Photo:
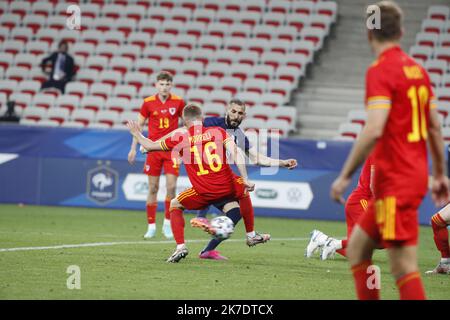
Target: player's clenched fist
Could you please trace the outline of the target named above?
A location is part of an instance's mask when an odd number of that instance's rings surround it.
[[[247,180],[244,180],[244,184],[246,187],[247,191],[251,192],[254,191],[255,187],[255,184],[254,183]]]

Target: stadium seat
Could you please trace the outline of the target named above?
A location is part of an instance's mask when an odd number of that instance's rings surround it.
[[[231,27],[227,24],[218,22],[216,23],[210,23],[207,27],[206,34],[210,36],[220,37],[222,38],[228,36],[230,33],[229,28]]]
[[[169,72],[173,75],[176,75],[179,71],[181,67],[182,64],[180,62],[166,59],[161,61],[158,66],[159,68],[159,70],[164,70]]]
[[[333,1],[319,1],[318,3],[317,1],[315,8],[315,12],[320,15],[325,15],[331,17],[332,21],[336,21],[337,13],[337,3]]]
[[[54,107],[47,110],[47,119],[50,120],[56,121],[60,124],[69,119],[70,115],[70,113],[69,109],[65,108],[62,108]]]
[[[243,91],[251,92],[255,92],[259,94],[261,94],[265,92],[269,83],[267,81],[263,79],[250,78],[244,81],[243,86]]]
[[[238,52],[233,56],[237,56],[236,57],[233,63],[246,64],[253,66],[257,64],[258,64],[259,59],[259,55],[258,53],[254,51],[243,50]]]
[[[435,59],[442,60],[447,61],[445,62],[450,63],[450,47],[437,47],[436,49],[435,47],[434,53]]]
[[[235,97],[245,102],[247,105],[252,106],[260,104],[261,99],[261,95],[255,92],[239,92]]]
[[[449,17],[450,14],[449,11],[450,10],[448,6],[438,5],[432,5],[428,8],[427,17],[430,19],[434,19],[446,21]]]
[[[239,52],[240,51],[247,47],[247,40],[241,37],[230,37],[224,39],[224,49],[227,49]]]
[[[7,40],[3,42],[2,47],[2,51],[8,53],[15,55],[21,52],[22,52],[23,44],[23,42],[18,40]]]
[[[196,88],[206,90],[210,92],[218,87],[219,81],[220,80],[216,77],[210,76],[201,76],[203,77],[198,77],[196,80]]]
[[[15,40],[22,41],[25,45],[33,36],[33,30],[30,28],[24,27],[21,27],[12,29],[10,35],[10,39]]]
[[[10,101],[15,101],[15,108],[16,112],[20,107],[20,109],[24,109],[31,105],[32,103],[33,95],[27,94],[28,93],[15,92],[10,95],[9,98]],[[6,104],[6,101],[3,103],[0,102],[0,105]]]
[[[218,88],[219,90],[228,91],[234,96],[237,92],[241,90],[242,86],[242,81],[240,78],[232,77],[224,77],[219,80]]]
[[[366,121],[367,121],[367,114],[365,110],[350,110],[347,116],[348,123],[354,123],[364,126]]]
[[[72,113],[70,119],[73,121],[82,123],[85,126],[89,124],[90,122],[94,122],[95,118],[95,112],[94,110],[86,109],[75,109]]]
[[[267,12],[269,13],[265,13],[262,17],[262,23],[268,26],[271,26],[276,28],[284,24],[285,18],[286,20],[285,15],[284,13],[274,12]]]
[[[230,66],[229,66],[227,70],[224,70],[224,75],[228,75],[232,77],[240,79],[241,81],[245,81],[251,74],[253,67],[248,64],[236,63]]]
[[[137,94],[137,90],[135,86],[129,85],[118,85],[114,88],[113,93],[113,95],[117,97],[127,98],[130,99],[134,98]]]
[[[99,83],[95,83],[91,85],[89,91],[91,96],[97,96],[102,98],[105,99],[111,95],[113,90],[113,86],[111,84]]]
[[[84,31],[83,31],[80,37],[80,41],[81,41],[84,43],[89,43],[94,45],[95,46],[96,46],[103,41],[104,37],[103,36],[103,32],[96,30],[86,30]]]
[[[140,47],[142,51],[147,45],[147,44],[151,42],[151,35],[147,33],[143,32],[131,32],[128,37],[127,40],[129,44],[136,45]]]
[[[0,16],[0,24],[1,26],[10,30],[11,30],[17,26],[19,26],[21,22],[21,16],[17,14],[5,14]]]
[[[272,52],[276,52],[284,54],[288,53],[288,50],[289,52],[291,46],[291,42],[290,40],[282,39],[273,39],[269,41],[268,46],[267,48]]]
[[[33,3],[30,9],[30,12],[35,15],[41,15],[45,17],[47,17],[52,14],[53,10],[54,10],[53,5],[53,4],[46,2],[38,2],[38,1]]]
[[[310,16],[305,14],[290,14],[286,15],[286,26],[292,27],[296,28],[297,32],[301,32],[303,28],[311,26],[310,25]]]
[[[282,95],[284,98],[284,103],[287,103],[290,99],[290,95],[294,87],[293,83],[289,81],[285,80],[283,80],[276,79],[268,82],[267,87],[267,92]]]
[[[86,127],[84,122],[78,121],[66,121],[61,124],[61,127],[72,128],[84,128]]]
[[[428,60],[425,64],[425,69],[430,73],[436,73],[442,76],[445,72],[446,73],[447,64],[445,60],[441,60],[431,59],[433,60]]]
[[[16,91],[17,92],[33,95],[37,93],[40,89],[41,88],[41,84],[39,81],[29,80],[24,80],[19,83],[17,88]]]
[[[430,81],[433,87],[436,88],[440,86],[443,77],[441,75],[434,73],[429,73],[429,75]]]
[[[135,120],[137,117],[137,113],[133,111],[124,111],[119,115],[119,119],[118,122],[122,124],[126,124],[129,120]]]
[[[296,87],[298,83],[299,79],[303,74],[304,71],[296,68],[293,68],[289,66],[280,66],[275,72],[275,76],[277,79],[291,81],[289,82],[294,83],[294,87]]]
[[[270,114],[270,118],[273,119],[279,119],[287,121],[289,125],[291,131],[295,130],[296,121],[297,113],[297,108],[294,106],[281,106],[276,108],[272,108],[272,110]]]
[[[141,87],[145,85],[148,81],[148,76],[146,73],[140,72],[128,72],[125,76],[124,80],[124,84],[126,84],[131,85],[136,87],[137,91],[139,91]]]
[[[238,54],[232,50],[230,50],[224,49],[226,50],[221,50],[212,56],[214,59],[214,63],[219,63],[226,64],[230,65],[236,62],[237,62],[238,56]]]
[[[101,110],[97,112],[95,120],[98,123],[102,123],[107,124],[110,128],[115,122],[116,124],[119,120],[119,114],[117,111],[109,110]]]
[[[117,85],[118,84],[122,81],[122,75],[119,71],[109,70],[103,70],[103,71],[99,73],[98,80],[99,81],[102,83],[109,84],[113,86]]]
[[[77,30],[76,30],[63,29],[59,31],[58,36],[58,40],[66,40],[64,41],[71,43],[69,44],[74,44],[78,42],[80,36],[80,32]],[[65,20],[64,23],[64,28],[67,28],[65,24]],[[86,23],[86,21],[85,21],[82,23]]]
[[[203,104],[204,104],[206,100],[205,100],[207,96],[208,98],[209,93],[208,91],[200,89],[192,89],[188,91],[187,90],[186,96],[187,102],[197,102]]]
[[[5,78],[10,80],[14,80],[18,82],[27,79],[29,71],[29,69],[28,68],[20,67],[9,67],[5,74]]]
[[[214,77],[221,78],[230,74],[233,70],[232,66],[231,68],[227,63],[213,63],[215,64],[210,64],[206,67],[205,72],[205,74]]]
[[[434,33],[439,34],[445,31],[446,21],[441,20],[429,19],[424,19],[426,20],[422,21],[421,31],[427,33]]]
[[[266,121],[265,121],[261,119],[253,118],[246,118],[242,123],[240,127],[245,131],[249,130],[252,131],[258,132],[262,129],[265,129],[266,127]]]
[[[439,46],[444,47],[450,47],[450,31],[447,32],[449,33],[444,33],[439,36]],[[450,28],[450,24],[449,22],[449,26]]]
[[[207,117],[220,117],[224,116],[225,112],[225,108],[223,104],[219,103],[208,103],[203,106],[203,112],[206,118]]]
[[[33,96],[32,104],[35,108],[36,107],[47,109],[52,108],[56,100],[54,96],[48,95],[44,93],[38,93]]]
[[[261,119],[265,121],[267,121],[270,117],[274,109],[272,107],[268,106],[258,105],[256,105],[246,109],[246,115],[248,118],[252,118]]]
[[[439,36],[438,34],[421,32],[416,35],[416,44],[422,46],[436,47],[436,46],[438,42]]]
[[[232,98],[232,95],[230,91],[222,90],[214,90],[216,91],[212,91],[210,95],[207,96],[209,102],[214,103],[225,105],[227,105]]]
[[[268,106],[273,107],[281,106],[285,101],[284,100],[284,95],[279,94],[275,93],[263,93],[260,98],[259,102],[260,104]]]
[[[308,61],[312,61],[314,53],[315,47],[313,43],[308,41],[304,41],[300,40],[302,41],[297,41],[292,43],[291,45],[290,52],[293,53],[297,54],[301,54],[307,57]]]
[[[55,100],[55,104],[54,104],[56,108],[66,109],[70,112],[79,107],[80,103],[80,98],[77,96],[65,94],[60,96]]]
[[[446,87],[440,87],[442,88],[437,88],[435,92],[436,96],[436,98],[440,101],[450,101],[450,88]]]
[[[342,123],[339,127],[338,131],[340,136],[351,137],[351,138],[356,139],[362,129],[362,127],[360,124],[352,123]]]
[[[43,108],[31,106],[29,107],[28,107],[23,110],[22,117],[23,118],[30,120],[38,121],[46,118],[47,110]]]
[[[118,112],[122,112],[125,110],[130,110],[130,100],[126,98],[110,97],[106,100],[105,106],[105,110],[109,110]]]
[[[254,66],[249,73],[249,77],[250,76],[257,79],[262,79],[266,81],[268,81],[273,78],[274,74],[274,67],[271,65],[264,65],[261,64]]]
[[[85,67],[88,68],[96,70],[100,72],[106,69],[108,65],[108,58],[104,56],[88,56],[87,59],[85,63]]]
[[[9,6],[9,12],[11,13],[20,15],[23,18],[27,13],[31,11],[31,4],[32,3],[23,1],[17,2],[18,1],[14,2],[11,2]]]
[[[89,95],[82,97],[80,101],[80,107],[81,109],[85,109],[92,110],[96,112],[104,108],[105,102],[106,99],[102,97],[90,95]]]
[[[78,96],[80,98],[87,94],[88,90],[88,84],[86,83],[80,82],[76,81],[78,82],[68,82],[65,88],[65,94]]]
[[[124,36],[123,32],[116,30],[113,29],[108,31],[103,32],[103,42],[108,44],[112,44],[120,46],[122,43],[125,36]]]
[[[287,137],[290,130],[290,125],[288,121],[281,119],[269,119],[266,123],[266,128],[269,132],[270,133],[274,132],[278,134],[282,137]]]
[[[313,42],[315,46],[315,50],[319,50],[323,45],[323,40],[325,36],[326,32],[326,31],[320,28],[312,27],[306,27],[301,30],[300,35],[301,39],[304,40]]]
[[[413,58],[420,59],[426,62],[426,61],[432,57],[433,53],[433,49],[427,46],[412,46],[409,51],[409,53]]]
[[[446,73],[446,75],[445,73],[441,79],[441,86],[444,87],[450,88],[450,73]],[[430,75],[431,77],[431,74]]]
[[[205,35],[199,37],[198,42],[198,48],[206,49],[210,49],[216,51],[221,48],[222,44],[222,38],[220,37]]]
[[[261,13],[254,11],[241,11],[237,17],[237,21],[241,24],[248,25],[253,28],[253,27],[261,22],[261,17],[262,17]]]
[[[9,96],[15,89],[17,87],[18,83],[17,81],[13,80],[0,80],[0,93],[4,93]]]

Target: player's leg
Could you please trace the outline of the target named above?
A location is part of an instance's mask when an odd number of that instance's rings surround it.
[[[418,267],[417,260],[417,248],[414,244],[410,246],[391,246],[388,248],[388,252],[391,265],[391,272],[395,278],[400,295],[401,300],[425,300],[425,293]]]
[[[148,191],[146,205],[146,209],[148,225],[147,233],[144,236],[145,239],[148,239],[154,237],[156,230],[156,222],[157,200],[157,195],[159,187],[159,176],[148,175]]]
[[[246,242],[249,247],[262,243],[269,241],[271,237],[270,234],[256,232],[254,228],[254,211],[250,196],[247,192],[244,196],[239,199],[240,212],[244,222],[246,231]]]
[[[184,232],[185,222],[183,214],[184,206],[178,201],[177,197],[171,200],[170,207],[170,220],[171,226],[176,244],[177,244],[176,249],[172,255],[167,259],[167,262],[178,262],[189,254],[185,243]],[[184,194],[182,193],[179,195],[181,196]]]
[[[323,244],[321,255],[321,259],[324,260],[334,257],[336,252],[346,257],[346,250],[351,233],[359,218],[362,215],[366,212],[368,206],[368,202],[366,199],[362,199],[356,194],[352,194],[347,200],[345,207],[345,211],[347,230],[347,236],[344,240],[340,240],[330,237],[326,242],[324,246]]]
[[[307,246],[305,250],[305,257],[309,258],[313,256],[313,255],[317,250],[321,250],[323,247],[327,242],[329,238],[330,237],[319,230],[315,229],[314,230],[310,232],[310,239]]]
[[[171,228],[170,218],[170,214],[171,200],[175,198],[176,188],[177,176],[173,174],[167,174],[166,172],[166,188],[165,211],[165,215],[163,224],[162,229],[162,231],[165,237],[169,239],[173,238],[173,234]]]
[[[203,259],[226,260],[227,258],[221,255],[216,249],[217,247],[224,239],[213,238],[207,245],[200,253],[199,257]],[[239,221],[241,219],[241,215],[238,202],[237,201],[233,201],[225,204],[222,210],[226,215],[228,217],[232,220],[235,226]]]
[[[365,230],[358,225],[357,224],[352,233],[348,243],[347,251],[346,251],[348,260],[350,264],[355,283],[355,287],[358,299],[363,300],[379,300],[379,288],[368,286],[368,279],[372,274],[368,269],[372,264],[372,258],[373,252],[377,246],[377,242],[372,239]]]
[[[441,259],[439,263],[435,269],[427,272],[428,273],[450,274],[450,256],[449,235],[447,227],[450,225],[450,203],[430,218],[434,237],[434,241],[438,250],[441,254]]]

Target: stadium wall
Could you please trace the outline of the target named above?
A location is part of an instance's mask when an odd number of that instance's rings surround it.
[[[10,125],[2,125],[0,131],[0,203],[17,203],[41,205],[90,207],[143,210],[148,189],[147,178],[142,172],[145,157],[139,153],[135,166],[128,165],[127,156],[131,141],[131,137],[127,132],[114,130],[97,130],[33,127]],[[248,166],[249,176],[256,185],[256,191],[251,193],[256,215],[292,218],[335,220],[345,220],[343,207],[330,200],[329,193],[330,185],[337,175],[351,148],[351,143],[339,141],[316,141],[283,139],[269,142],[267,146],[270,154],[284,158],[296,158],[300,166],[293,170]],[[430,217],[437,211],[428,195],[420,208],[420,223],[428,226]],[[177,192],[181,191],[190,186],[183,167],[181,168]],[[163,204],[165,193],[165,178],[161,177],[160,191],[158,195],[159,209],[163,211]],[[355,175],[351,188],[356,185],[358,175]]]

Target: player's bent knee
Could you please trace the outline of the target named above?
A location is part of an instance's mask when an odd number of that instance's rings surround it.
[[[239,208],[239,203],[236,201],[232,201],[234,202],[230,202],[224,205],[223,209],[223,213],[224,211],[225,213],[235,208]]]

